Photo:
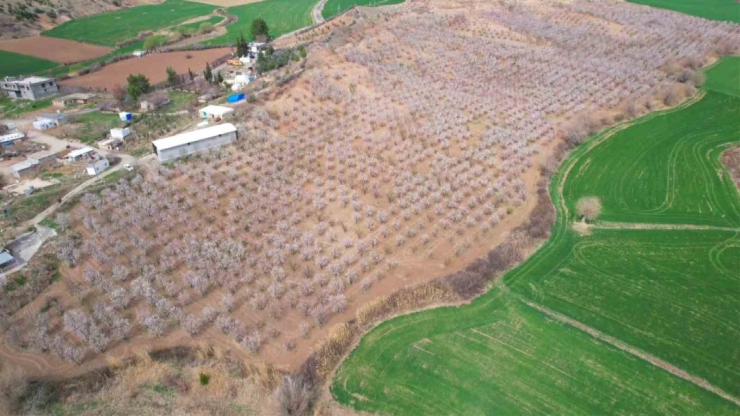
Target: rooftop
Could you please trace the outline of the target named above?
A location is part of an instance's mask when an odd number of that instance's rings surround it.
[[[40,77],[34,76],[30,76],[32,77],[28,77],[21,79],[7,80],[10,82],[14,82],[28,84],[33,84],[50,81],[54,81],[54,79],[52,78]]]
[[[32,167],[38,164],[39,163],[37,160],[33,159],[27,159],[27,160],[15,164],[11,166],[11,170],[15,172],[18,172]]]
[[[84,99],[88,99],[93,98],[97,95],[96,94],[86,93],[75,93],[64,96],[55,99],[55,101],[64,101],[69,100]]]
[[[57,120],[66,118],[67,117],[63,114],[59,113],[42,113],[44,114],[40,114],[36,117],[39,119],[46,119]]]
[[[229,113],[234,112],[234,109],[229,107],[220,106],[214,105],[208,105],[200,110],[201,112],[205,112],[211,114],[221,115]]]
[[[86,154],[94,151],[94,149],[90,147],[85,147],[85,148],[73,150],[68,155],[68,157],[74,158],[78,156],[84,155]]]
[[[30,159],[40,160],[53,155],[57,155],[55,154],[57,153],[50,150],[45,150],[37,152],[36,152],[26,156]]]
[[[0,136],[0,143],[21,139],[26,136],[22,133],[13,133],[9,134]]]
[[[15,260],[13,256],[7,251],[3,251],[1,252],[0,253],[0,265],[4,265],[8,263],[12,262]]]
[[[237,130],[233,124],[229,123],[225,123],[197,130],[182,133],[169,137],[157,140],[152,142],[155,147],[160,151],[180,146],[186,144],[206,139],[223,134],[234,132]]]

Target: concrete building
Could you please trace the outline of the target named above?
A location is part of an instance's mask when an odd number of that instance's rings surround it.
[[[96,96],[95,94],[77,93],[66,95],[66,96],[56,98],[52,100],[52,104],[57,107],[65,107],[69,105],[80,104],[88,104],[90,100]]]
[[[73,150],[67,156],[68,162],[74,162],[82,160],[86,158],[91,158],[94,153],[94,149],[90,147],[85,147],[85,148]]]
[[[219,120],[223,119],[228,116],[233,115],[235,109],[228,107],[212,105],[210,105],[198,110],[202,118],[210,119]]]
[[[235,142],[237,139],[237,130],[235,126],[229,123],[218,125],[176,135],[158,140],[152,142],[153,151],[158,157],[161,163],[172,160],[199,152],[219,147],[223,145]]]
[[[46,151],[41,151],[33,153],[27,156],[30,159],[36,160],[39,164],[38,168],[42,168],[54,164],[58,159],[58,153],[50,150],[44,150]]]
[[[96,161],[90,164],[86,167],[87,174],[91,176],[95,176],[104,171],[110,166],[108,160],[104,158]]]
[[[50,113],[46,114],[41,114],[37,116],[37,121],[33,122],[33,126],[38,130],[44,130],[57,127],[61,125],[66,124],[67,120],[65,115],[60,113]]]
[[[130,129],[128,128],[114,128],[110,130],[110,132],[111,138],[123,140],[124,139],[132,133]]]
[[[26,178],[30,177],[35,176],[39,168],[38,169],[39,161],[30,158],[22,162],[17,163],[11,166],[11,171],[15,177],[20,178]]]
[[[10,169],[14,176],[18,178],[25,178],[34,176],[45,167],[54,164],[57,160],[57,153],[50,151],[42,151],[34,153],[28,155],[26,160],[12,165]]]
[[[0,84],[0,88],[6,91],[7,95],[13,99],[19,99],[38,100],[43,99],[58,93],[58,87],[55,80],[51,78],[39,77],[34,76],[21,79],[13,77],[5,77]]]

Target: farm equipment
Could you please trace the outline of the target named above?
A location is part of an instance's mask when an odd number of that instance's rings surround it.
[[[227,61],[227,64],[233,66],[241,66],[243,65],[241,61],[238,59],[231,59]]]

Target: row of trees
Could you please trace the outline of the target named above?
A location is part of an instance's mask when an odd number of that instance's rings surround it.
[[[624,95],[648,93],[654,88],[676,81],[660,69],[695,33],[693,27],[679,31],[668,22],[663,38],[624,21],[631,31],[617,35],[595,23],[582,29],[573,24],[573,8],[579,6],[561,5],[548,20],[523,8],[501,9],[485,17],[512,31],[490,30],[482,20],[452,15],[401,15],[398,24],[378,23],[396,35],[390,38],[355,35],[355,45],[342,48],[343,58],[357,70],[342,73],[322,66],[306,70],[304,82],[263,107],[239,109],[239,144],[159,167],[97,194],[85,195],[74,215],[75,229],[87,237],[84,242],[65,240],[62,256],[84,274],[84,284],[74,289],[87,305],[104,303],[96,317],[93,306],[76,308],[93,317],[95,328],[78,315],[67,329],[70,337],[88,349],[116,339],[112,323],[127,318],[133,327],[157,337],[179,328],[194,337],[211,325],[252,352],[273,339],[289,351],[297,341],[348,308],[355,295],[372,289],[379,278],[402,286],[402,277],[434,262],[442,267],[468,255],[499,222],[528,202],[533,183],[522,174],[534,168],[539,149],[557,137],[561,121],[620,102]],[[529,239],[546,236],[551,213],[542,208],[542,220],[532,221],[524,228]],[[711,43],[728,35],[720,24],[690,47],[700,52],[711,51]],[[593,203],[584,205],[578,212],[590,221],[599,214]],[[471,291],[481,279],[459,278],[459,291]],[[583,50],[574,50],[574,39],[586,30],[590,35],[578,43]],[[107,315],[108,305],[116,311],[117,317]],[[640,42],[642,36],[650,37],[654,44]],[[613,48],[625,51],[615,58]]]

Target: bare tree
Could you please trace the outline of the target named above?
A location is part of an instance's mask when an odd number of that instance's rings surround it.
[[[314,392],[312,386],[306,381],[302,375],[296,374],[283,377],[283,383],[275,390],[275,396],[280,405],[281,416],[294,416],[307,414],[314,397]]]
[[[601,202],[599,198],[594,196],[580,198],[577,202],[576,208],[577,214],[585,220],[590,222],[596,220],[599,216],[601,212],[602,207]]]

